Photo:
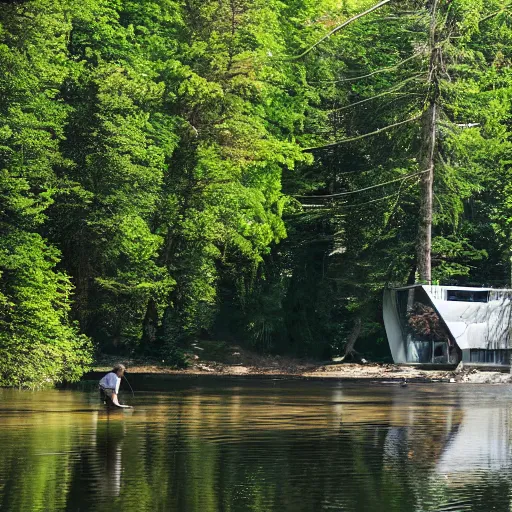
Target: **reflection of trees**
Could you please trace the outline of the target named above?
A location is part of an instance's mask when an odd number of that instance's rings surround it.
[[[418,302],[414,302],[412,309],[407,313],[408,325],[415,334],[429,340],[442,341],[446,342],[450,344],[450,337],[444,325],[441,321],[436,311],[432,307]]]
[[[70,449],[72,432],[67,423],[56,429],[54,425],[48,428],[43,424],[37,424],[28,429],[12,428],[9,432],[8,438],[2,437],[0,456],[0,473],[2,481],[0,487],[0,510],[13,511],[64,510],[66,495],[58,490],[66,490],[70,483],[69,462],[69,456],[66,452]]]
[[[512,328],[512,294],[510,291],[498,292],[492,291],[488,300],[497,302],[490,302],[491,306],[488,315],[491,318],[487,320],[488,324],[488,330],[487,337],[490,347],[495,346],[501,348],[511,348]]]
[[[460,316],[460,320],[466,324],[466,331],[473,325],[482,325],[486,327],[483,334],[488,349],[501,349],[512,348],[512,292],[505,290],[494,290],[489,292],[489,302],[479,304],[469,303],[466,309]]]
[[[441,401],[439,393],[382,386],[365,389],[326,388],[309,383],[300,387],[216,389],[153,396],[150,405],[136,409],[136,414],[107,416],[103,413],[64,413],[58,416],[34,415],[23,430],[6,429],[6,419],[0,415],[0,439],[4,448],[0,453],[0,475],[9,475],[0,494],[0,508],[11,511],[54,510],[91,510],[103,512],[119,509],[128,512],[149,510],[204,511],[259,511],[275,510],[290,512],[331,509],[353,511],[436,511],[454,496],[453,486],[464,485],[464,492],[486,493],[493,499],[511,486],[497,475],[489,489],[481,490],[478,479],[469,483],[439,474],[440,462],[465,428],[467,418],[473,424],[477,421],[461,407],[455,393]],[[508,448],[510,433],[506,430],[502,445]],[[112,475],[111,485],[106,484],[105,475]],[[503,407],[500,412],[507,416],[509,408]],[[499,427],[493,424],[489,436]]]
[[[70,470],[73,455],[72,451],[80,425],[74,430],[72,417],[67,415],[57,418],[57,414],[44,412],[48,407],[48,403],[55,404],[55,392],[22,392],[0,389],[0,401],[2,412],[0,423],[0,511],[32,511],[65,510],[66,496],[72,477]],[[72,403],[70,394],[61,393],[62,403],[69,407]],[[39,410],[43,413],[33,413]]]

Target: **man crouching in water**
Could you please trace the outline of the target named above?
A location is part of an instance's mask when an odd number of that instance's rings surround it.
[[[120,406],[118,399],[118,393],[121,380],[127,368],[122,364],[117,364],[113,367],[112,371],[105,375],[99,382],[100,396],[104,404],[111,403],[117,406]]]

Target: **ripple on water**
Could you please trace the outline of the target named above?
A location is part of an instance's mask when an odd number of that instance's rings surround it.
[[[511,420],[510,391],[505,387],[412,385],[405,391],[397,386],[347,385],[293,381],[229,383],[213,380],[210,385],[160,393],[137,393],[135,399],[127,398],[136,410],[107,414],[98,404],[97,394],[74,391],[24,392],[0,389],[0,511],[108,511],[122,506],[123,511],[293,511],[406,512],[509,511],[512,498]]]

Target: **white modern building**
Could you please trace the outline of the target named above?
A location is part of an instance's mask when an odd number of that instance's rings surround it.
[[[512,290],[428,285],[415,285],[397,288],[389,288],[384,291],[383,312],[385,327],[394,363],[448,364],[465,363],[499,365],[509,365],[512,346]]]

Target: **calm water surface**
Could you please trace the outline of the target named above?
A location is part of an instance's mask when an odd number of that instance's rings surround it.
[[[100,406],[96,392],[74,390],[29,392],[0,389],[0,511],[202,511],[387,511],[510,511],[512,506],[512,388],[504,386],[411,385],[404,390],[395,384],[382,385],[326,383],[295,381],[228,381],[209,379],[206,383],[192,380],[172,384],[166,392],[139,392],[123,400],[136,406],[133,411],[107,414]]]

